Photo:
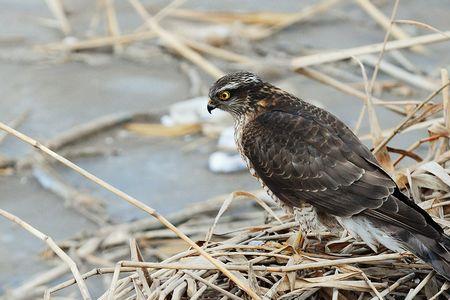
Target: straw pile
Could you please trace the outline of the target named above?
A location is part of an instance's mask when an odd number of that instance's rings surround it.
[[[82,211],[103,226],[95,232],[83,233],[71,239],[57,243],[24,221],[0,209],[1,215],[18,224],[46,243],[51,248],[44,254],[47,259],[57,256],[63,261],[48,272],[39,275],[10,292],[11,297],[24,298],[45,293],[45,299],[66,295],[65,291],[76,284],[80,292],[64,297],[91,299],[91,293],[86,284],[98,277],[104,282],[95,281],[95,290],[101,299],[389,299],[449,298],[445,291],[450,285],[441,281],[431,269],[408,253],[396,254],[381,248],[376,253],[341,230],[314,232],[302,237],[300,224],[294,216],[287,215],[271,203],[262,192],[236,192],[196,204],[180,212],[164,217],[150,207],[87,172],[55,152],[88,135],[134,122],[143,116],[121,114],[87,124],[44,145],[2,123],[0,128],[35,147],[45,154],[46,158],[29,158],[26,163],[36,166],[48,165],[48,157],[53,158],[154,217],[124,224],[108,225],[94,211]],[[407,48],[418,53],[427,52],[426,44],[449,40],[450,33],[416,21],[396,19],[398,0],[389,19],[368,0],[356,0],[356,4],[373,18],[386,32],[385,41],[381,43],[323,53],[314,53],[277,61],[272,67],[284,67],[364,101],[356,131],[367,114],[372,133],[361,137],[373,140],[375,154],[385,169],[390,172],[398,184],[448,232],[450,228],[450,179],[448,165],[450,158],[449,146],[450,112],[447,70],[442,69],[441,78],[422,75],[398,50]],[[70,39],[47,45],[40,45],[38,49],[50,55],[59,54],[68,55],[108,46],[118,55],[137,57],[133,47],[136,43],[158,38],[169,51],[174,51],[183,58],[215,78],[225,73],[201,54],[213,57],[221,63],[231,62],[242,68],[254,69],[263,59],[233,52],[216,33],[206,38],[192,39],[162,27],[159,22],[164,18],[175,18],[206,23],[214,22],[227,29],[238,21],[241,25],[233,34],[249,41],[262,40],[296,23],[308,20],[339,4],[339,0],[326,0],[296,13],[248,13],[234,14],[226,12],[207,13],[177,8],[184,1],[175,1],[152,17],[138,0],[129,1],[145,24],[129,34],[121,34],[113,1],[105,0],[98,10],[106,13],[109,35],[81,40]],[[428,91],[431,95],[421,100],[388,101],[373,96],[376,90],[388,92],[395,91],[409,96],[411,91]],[[404,149],[389,147],[393,138],[407,131],[426,129],[426,136]],[[330,76],[325,71],[347,79],[349,74],[327,64],[343,60],[362,75],[360,85],[346,83]],[[373,106],[381,106],[400,115],[399,125],[382,131]],[[49,5],[62,32],[69,37],[72,29],[60,1],[48,0]],[[152,132],[168,136],[191,133],[192,127],[172,128],[170,134],[155,125],[154,116],[144,115]],[[408,35],[398,24],[424,28],[434,33],[413,37]],[[58,184],[53,192],[80,198],[80,193],[68,185]],[[381,82],[375,81],[379,71],[389,75],[392,80]],[[298,215],[308,216],[310,208],[306,207],[297,211]],[[189,69],[193,83],[199,80],[195,70]],[[395,63],[382,59],[387,52],[395,53],[390,57]],[[16,162],[7,162],[1,168],[14,168]],[[365,65],[373,68],[372,77],[368,77]],[[204,130],[203,124],[196,124],[195,131]],[[63,277],[70,271],[72,275],[66,282]],[[92,270],[83,274],[79,268]]]

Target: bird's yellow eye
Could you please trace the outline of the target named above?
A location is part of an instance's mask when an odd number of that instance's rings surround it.
[[[224,92],[220,92],[219,96],[218,94],[220,100],[225,101],[229,99],[231,95],[230,92],[226,91],[222,91]]]

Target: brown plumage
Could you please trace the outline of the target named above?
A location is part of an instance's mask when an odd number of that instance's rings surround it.
[[[396,184],[382,168],[372,154],[343,122],[330,113],[304,101],[260,79],[257,75],[247,72],[239,72],[222,77],[210,88],[208,107],[208,111],[218,108],[230,113],[234,117],[236,130],[235,136],[237,145],[251,172],[257,178],[273,197],[288,207],[299,207],[303,201],[313,206],[318,214],[334,218],[354,235],[360,237],[373,249],[378,242],[395,251],[409,250],[426,262],[430,263],[439,274],[450,280],[450,239],[430,216],[400,191]]]

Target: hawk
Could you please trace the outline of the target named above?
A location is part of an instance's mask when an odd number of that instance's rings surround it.
[[[378,243],[396,252],[408,250],[424,261],[430,264],[442,276],[450,281],[450,237],[446,235],[441,227],[422,209],[402,193],[394,181],[382,168],[370,151],[341,120],[327,111],[304,101],[264,81],[255,74],[248,72],[238,72],[224,76],[214,83],[210,90],[207,108],[209,112],[216,108],[223,110],[231,114],[235,123],[235,138],[238,149],[251,172],[274,199],[290,208],[301,207],[302,203],[311,204],[320,219],[331,219],[338,222],[354,236],[360,238],[373,249]]]

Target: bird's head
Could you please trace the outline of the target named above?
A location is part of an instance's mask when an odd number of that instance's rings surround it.
[[[236,118],[254,109],[255,103],[260,97],[261,92],[264,86],[264,83],[261,78],[254,74],[249,72],[236,72],[224,76],[215,82],[210,89],[209,94],[209,98],[207,108],[210,113],[216,108],[229,112]]]

